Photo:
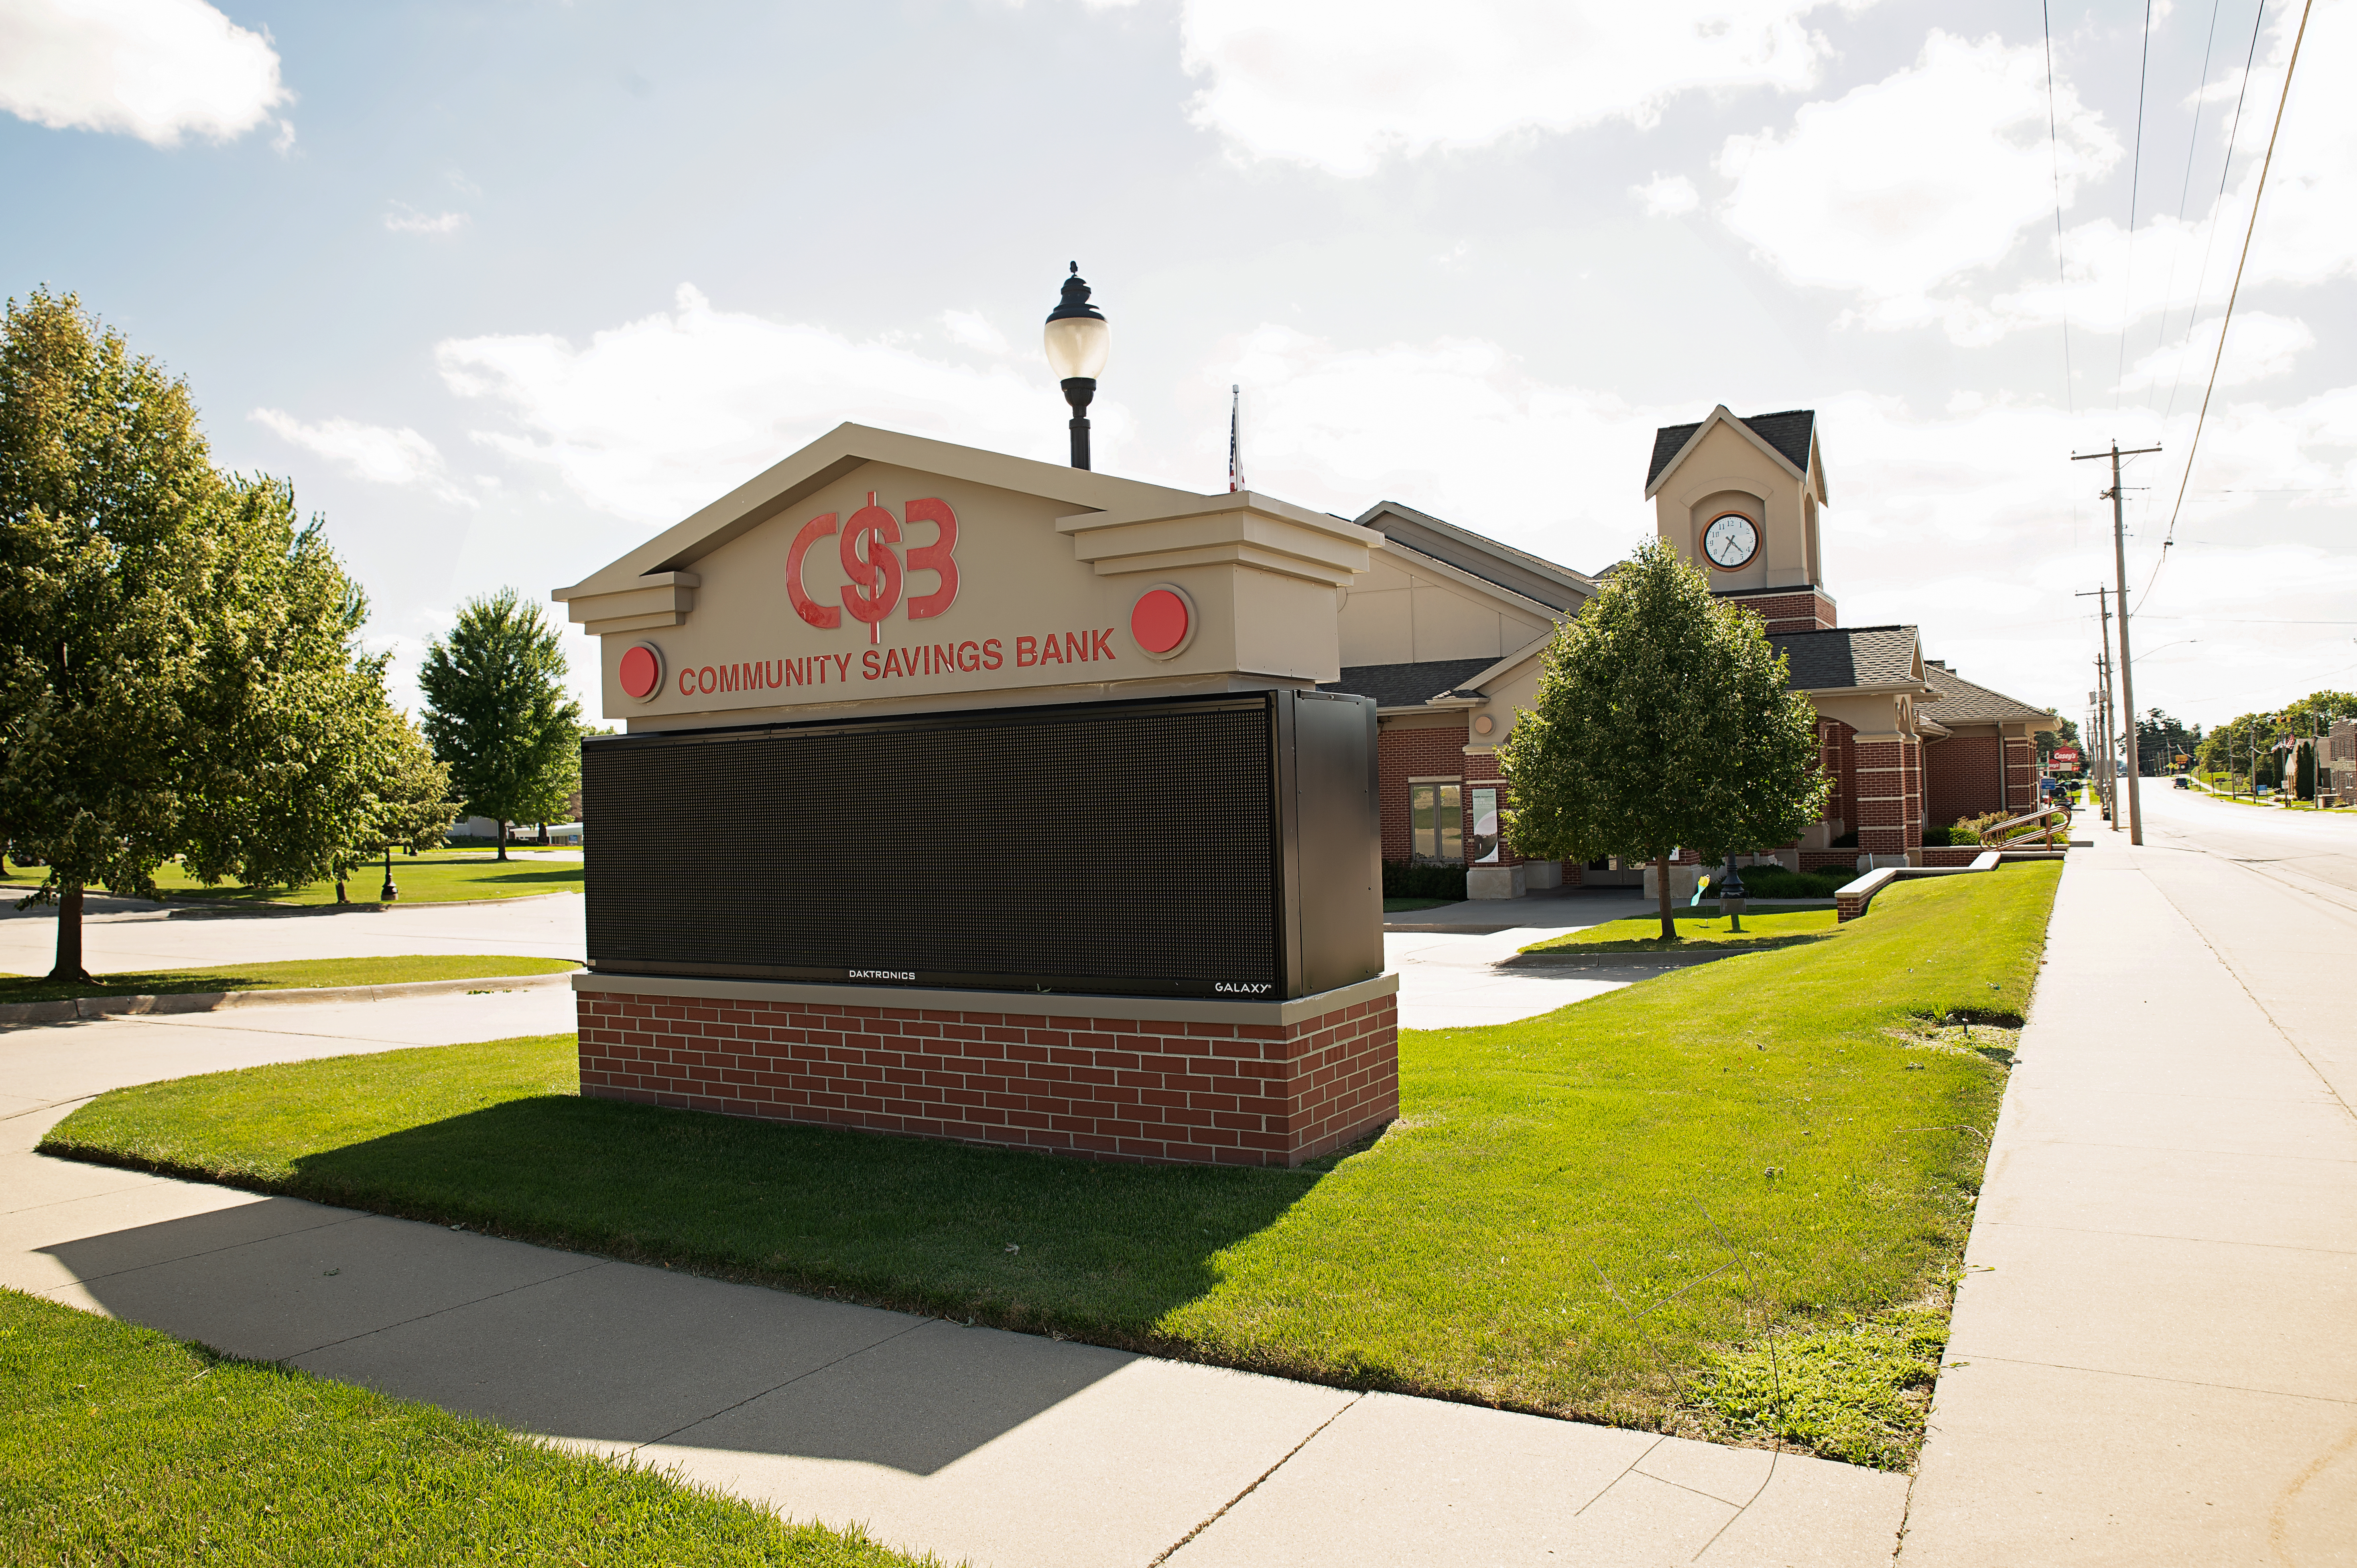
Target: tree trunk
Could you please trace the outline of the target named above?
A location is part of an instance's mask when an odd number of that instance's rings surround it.
[[[1662,926],[1661,938],[1665,941],[1676,940],[1671,888],[1671,860],[1669,851],[1658,851],[1656,856],[1659,910]]]
[[[64,883],[59,897],[55,964],[48,978],[53,983],[91,984],[91,977],[83,967],[82,919],[83,905],[83,886],[78,882]]]
[[[497,853],[496,859],[501,862],[508,861],[507,842],[509,824],[507,819],[498,819],[496,830]]]

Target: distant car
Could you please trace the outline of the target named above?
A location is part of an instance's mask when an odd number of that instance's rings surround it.
[[[2173,786],[2176,789],[2190,789],[2191,786],[2190,779],[2181,774],[2175,777]]]

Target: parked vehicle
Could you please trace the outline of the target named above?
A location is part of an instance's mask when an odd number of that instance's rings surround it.
[[[2175,777],[2173,786],[2176,789],[2190,789],[2191,786],[2190,779],[2186,775],[2179,774]]]

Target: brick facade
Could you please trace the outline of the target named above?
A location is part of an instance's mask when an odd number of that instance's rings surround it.
[[[1929,822],[1941,826],[2006,807],[2008,788],[2004,743],[1997,736],[1957,735],[1933,741],[1923,746]]]
[[[1463,725],[1412,727],[1386,723],[1379,727],[1377,745],[1383,860],[1405,863],[1412,854],[1410,780],[1454,778],[1460,781],[1460,844],[1471,844],[1473,833],[1472,786],[1498,785],[1501,806],[1508,798],[1493,751],[1467,752],[1470,731]],[[1527,863],[1506,843],[1494,864],[1503,866]],[[1576,863],[1564,864],[1564,886],[1579,886],[1579,869]]]
[[[1347,1144],[1398,1115],[1396,995],[1385,991],[1280,1024],[1278,1004],[1205,1004],[1161,1011],[1232,1012],[1244,1023],[1123,1016],[1124,998],[1057,997],[1058,1012],[975,1010],[973,997],[944,992],[942,1007],[861,1005],[848,988],[711,984],[705,996],[661,993],[683,987],[618,977],[576,986],[581,1093],[586,1097],[1133,1162],[1294,1165]]]
[[[1834,629],[1837,625],[1835,607],[1831,599],[1813,588],[1800,589],[1722,591],[1718,596],[1759,615],[1766,624],[1767,632],[1773,634]]]
[[[1858,853],[1888,855],[1910,854],[1921,851],[1922,813],[1921,744],[1910,739],[1853,743]]]

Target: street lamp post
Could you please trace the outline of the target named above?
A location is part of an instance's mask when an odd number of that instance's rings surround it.
[[[1060,302],[1046,319],[1044,339],[1046,355],[1074,415],[1070,422],[1071,467],[1091,469],[1090,423],[1086,415],[1109,351],[1109,328],[1103,314],[1089,303],[1091,287],[1078,275],[1076,261],[1071,263],[1071,275],[1062,282]]]

